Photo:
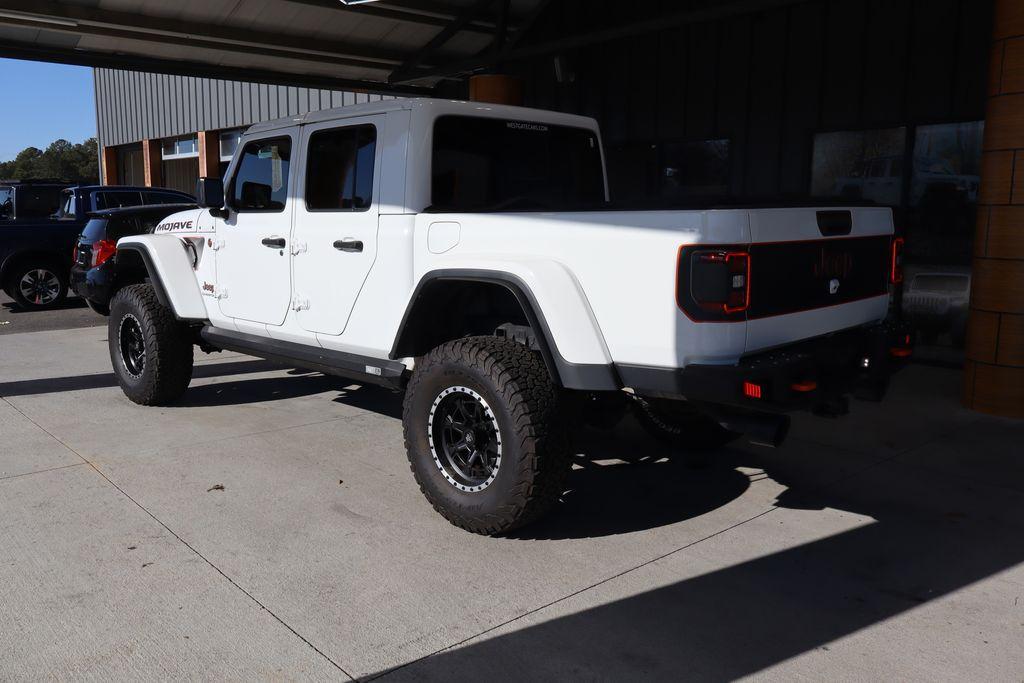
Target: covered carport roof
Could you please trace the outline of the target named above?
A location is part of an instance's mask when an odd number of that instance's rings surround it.
[[[647,12],[637,12],[630,21],[604,25],[589,18],[587,32],[555,37],[529,46],[522,41],[553,0],[388,0],[351,4],[337,0],[0,0],[0,56],[179,74],[387,92],[427,92],[442,78],[472,73],[501,61],[521,59],[678,25],[779,6],[794,0],[683,1],[668,10],[655,9],[660,3],[648,3]]]

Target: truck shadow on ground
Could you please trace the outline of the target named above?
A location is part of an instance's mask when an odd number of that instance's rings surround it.
[[[69,297],[60,303],[52,306],[41,311],[24,308],[12,301],[7,301],[0,303],[0,308],[4,309],[4,314],[19,314],[47,312],[66,310],[83,309],[87,307],[85,300],[77,297]],[[98,322],[101,319],[97,318]]]
[[[532,618],[529,614],[479,639],[380,674],[390,678],[424,680],[489,680],[514,671],[519,679],[654,679],[728,681],[754,673],[807,652],[821,658],[809,671],[832,671],[830,643],[908,612],[1024,562],[1024,486],[997,486],[998,473],[979,484],[967,464],[937,471],[892,460],[862,466],[856,473],[818,472],[809,477],[807,461],[728,448],[722,460],[690,482],[667,480],[665,487],[678,493],[674,504],[695,513],[719,500],[729,500],[739,488],[736,467],[757,468],[786,489],[739,537],[751,544],[785,548],[787,535],[806,538],[809,528],[828,536],[768,554],[756,553],[724,538],[708,540],[704,550],[663,560],[653,574],[662,580],[673,568],[687,579],[610,602],[599,585],[583,597],[570,597]],[[1020,671],[992,669],[980,674],[979,663],[1000,660],[1024,635],[1024,622],[1009,585],[1005,609],[993,605],[991,595],[958,598],[915,625],[904,622],[866,636],[870,642],[845,647],[842,666],[863,662],[862,678],[885,678],[891,671],[884,661],[863,660],[857,651],[886,652],[906,671],[908,656],[920,661],[922,677],[941,672],[951,677],[1015,678]],[[557,516],[538,525],[533,537],[562,539],[588,527],[599,533],[619,524],[613,519],[631,505],[657,523],[660,504],[640,498],[647,491],[627,482],[625,488],[592,480],[584,502],[570,498]],[[780,513],[779,508],[806,510],[832,509],[827,523]],[[941,641],[918,632],[940,618],[945,638]],[[1002,462],[1007,473],[1020,470],[1008,448]],[[723,489],[702,494],[706,502],[684,500],[703,487]],[[629,594],[629,578],[623,578],[614,595]],[[947,650],[950,637],[955,639],[962,662]],[[667,470],[648,467],[649,476],[660,479]],[[632,585],[651,585],[651,576]],[[662,523],[682,516],[663,515]]]

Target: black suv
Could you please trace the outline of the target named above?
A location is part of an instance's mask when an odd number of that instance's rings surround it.
[[[0,206],[5,207],[0,213],[0,287],[24,309],[42,309],[60,305],[67,292],[70,255],[76,240],[92,213],[122,206],[161,205],[171,202],[192,202],[193,196],[165,188],[148,188],[120,186],[73,186],[47,181],[24,181],[16,183],[0,183]]]
[[[159,205],[117,208],[94,212],[76,243],[70,277],[72,289],[85,300],[91,309],[103,315],[109,315],[109,303],[117,290],[126,285],[143,282],[146,276],[145,266],[136,258],[115,258],[117,240],[126,236],[150,233],[168,215],[181,211],[197,208],[195,204],[179,203]]]

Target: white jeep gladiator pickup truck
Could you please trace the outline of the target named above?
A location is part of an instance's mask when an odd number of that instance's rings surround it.
[[[119,290],[111,305],[108,346],[117,379],[129,399],[145,405],[173,402],[189,385],[195,344],[205,351],[231,350],[405,391],[403,418],[406,450],[417,482],[433,506],[452,523],[477,533],[502,533],[537,519],[559,498],[570,463],[570,416],[609,422],[629,404],[647,428],[687,450],[719,446],[743,432],[756,442],[777,445],[786,433],[791,408],[842,415],[849,394],[880,400],[890,371],[910,352],[910,338],[900,325],[887,322],[891,283],[900,277],[899,251],[890,210],[876,207],[785,208],[630,211],[610,210],[599,126],[589,118],[517,107],[423,99],[405,99],[327,110],[252,126],[244,135],[224,179],[201,178],[197,187],[200,208],[171,215],[150,235],[121,238],[116,258],[141,260],[149,278]]]

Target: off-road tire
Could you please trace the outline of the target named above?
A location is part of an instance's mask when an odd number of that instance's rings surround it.
[[[542,359],[519,342],[491,337],[470,337],[443,344],[418,360],[404,399],[403,420],[405,443],[413,475],[430,504],[453,524],[471,532],[488,535],[501,534],[533,522],[550,510],[560,497],[571,462],[565,422],[562,415],[558,391]],[[430,428],[443,393],[457,388],[466,389],[483,399],[490,408],[489,419],[496,421],[500,460],[492,480],[481,490],[463,490],[446,475],[440,459],[435,460],[436,434]]]
[[[65,301],[68,291],[68,275],[65,268],[59,266],[49,261],[40,261],[34,260],[25,262],[16,266],[10,273],[5,289],[11,297],[22,309],[31,311],[49,309],[58,306]],[[50,274],[56,283],[57,290],[52,299],[44,303],[38,303],[24,294],[20,285],[23,278],[34,271],[44,271]]]
[[[110,305],[111,314],[108,321],[108,343],[113,370],[124,393],[131,401],[143,405],[165,405],[179,398],[189,386],[193,367],[193,343],[186,326],[177,320],[171,311],[159,302],[152,285],[140,284],[125,287],[118,291]],[[141,333],[142,363],[121,351],[136,326]]]
[[[690,466],[702,466],[707,464],[711,453],[736,439],[740,435],[726,429],[713,419],[695,408],[686,401],[643,397],[632,395],[633,414],[646,432],[673,449],[673,454],[683,457]]]

